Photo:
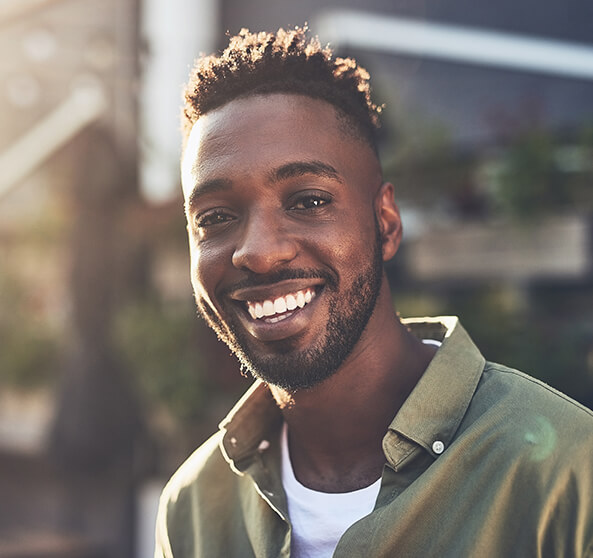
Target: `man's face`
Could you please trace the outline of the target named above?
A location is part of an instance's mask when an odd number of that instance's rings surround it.
[[[236,100],[202,117],[193,128],[182,162],[182,179],[187,213],[191,260],[191,277],[198,308],[212,328],[240,359],[241,365],[265,381],[291,391],[312,387],[333,374],[355,347],[373,311],[383,278],[381,236],[375,212],[375,195],[381,184],[379,164],[368,146],[345,131],[331,104],[301,96],[273,94]]]

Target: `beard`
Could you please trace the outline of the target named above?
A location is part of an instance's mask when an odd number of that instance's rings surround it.
[[[325,282],[323,293],[328,299],[329,315],[324,333],[316,342],[306,349],[297,350],[290,339],[274,342],[274,354],[264,354],[252,348],[249,335],[234,316],[232,309],[226,312],[227,320],[222,321],[196,293],[196,300],[199,312],[221,340],[225,342],[238,359],[242,369],[251,373],[253,377],[293,393],[300,390],[312,388],[335,374],[357,344],[375,308],[381,285],[383,269],[381,244],[382,240],[378,224],[375,218],[375,239],[371,257],[354,281],[351,287],[344,292],[339,291],[339,280],[335,275],[319,270],[286,270],[267,277],[264,283],[268,284],[286,279],[307,278],[323,278]],[[263,280],[253,278],[241,286],[254,286],[264,284]]]

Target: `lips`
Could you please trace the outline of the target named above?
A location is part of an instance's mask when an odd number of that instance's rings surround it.
[[[265,319],[268,322],[275,323],[290,316],[295,310],[304,308],[306,304],[310,303],[316,295],[315,289],[311,288],[306,288],[284,295],[257,301],[246,300],[247,309],[252,319],[257,320]]]
[[[236,289],[227,294],[240,310],[238,317],[249,334],[255,338],[265,342],[282,340],[295,337],[310,329],[313,309],[325,287],[325,281],[320,278],[308,278],[288,279],[273,283]]]

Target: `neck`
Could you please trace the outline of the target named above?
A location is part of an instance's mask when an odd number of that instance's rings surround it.
[[[422,344],[404,327],[391,307],[390,300],[380,300],[390,293],[385,287],[377,303],[377,308],[354,351],[335,374],[314,388],[290,394],[274,386],[269,387],[281,409],[288,426],[290,455],[295,475],[301,483],[313,489],[328,492],[347,492],[369,485],[380,477],[385,461],[382,449],[382,440],[393,418],[427,367],[434,353],[434,348]]]

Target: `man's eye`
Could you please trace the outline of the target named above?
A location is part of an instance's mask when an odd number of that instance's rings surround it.
[[[221,210],[214,210],[198,216],[195,221],[197,227],[200,228],[208,227],[229,222],[233,219],[233,216]]]
[[[303,196],[298,199],[292,204],[291,209],[302,210],[314,210],[326,205],[331,202],[331,196],[328,195],[312,194],[311,195]]]

